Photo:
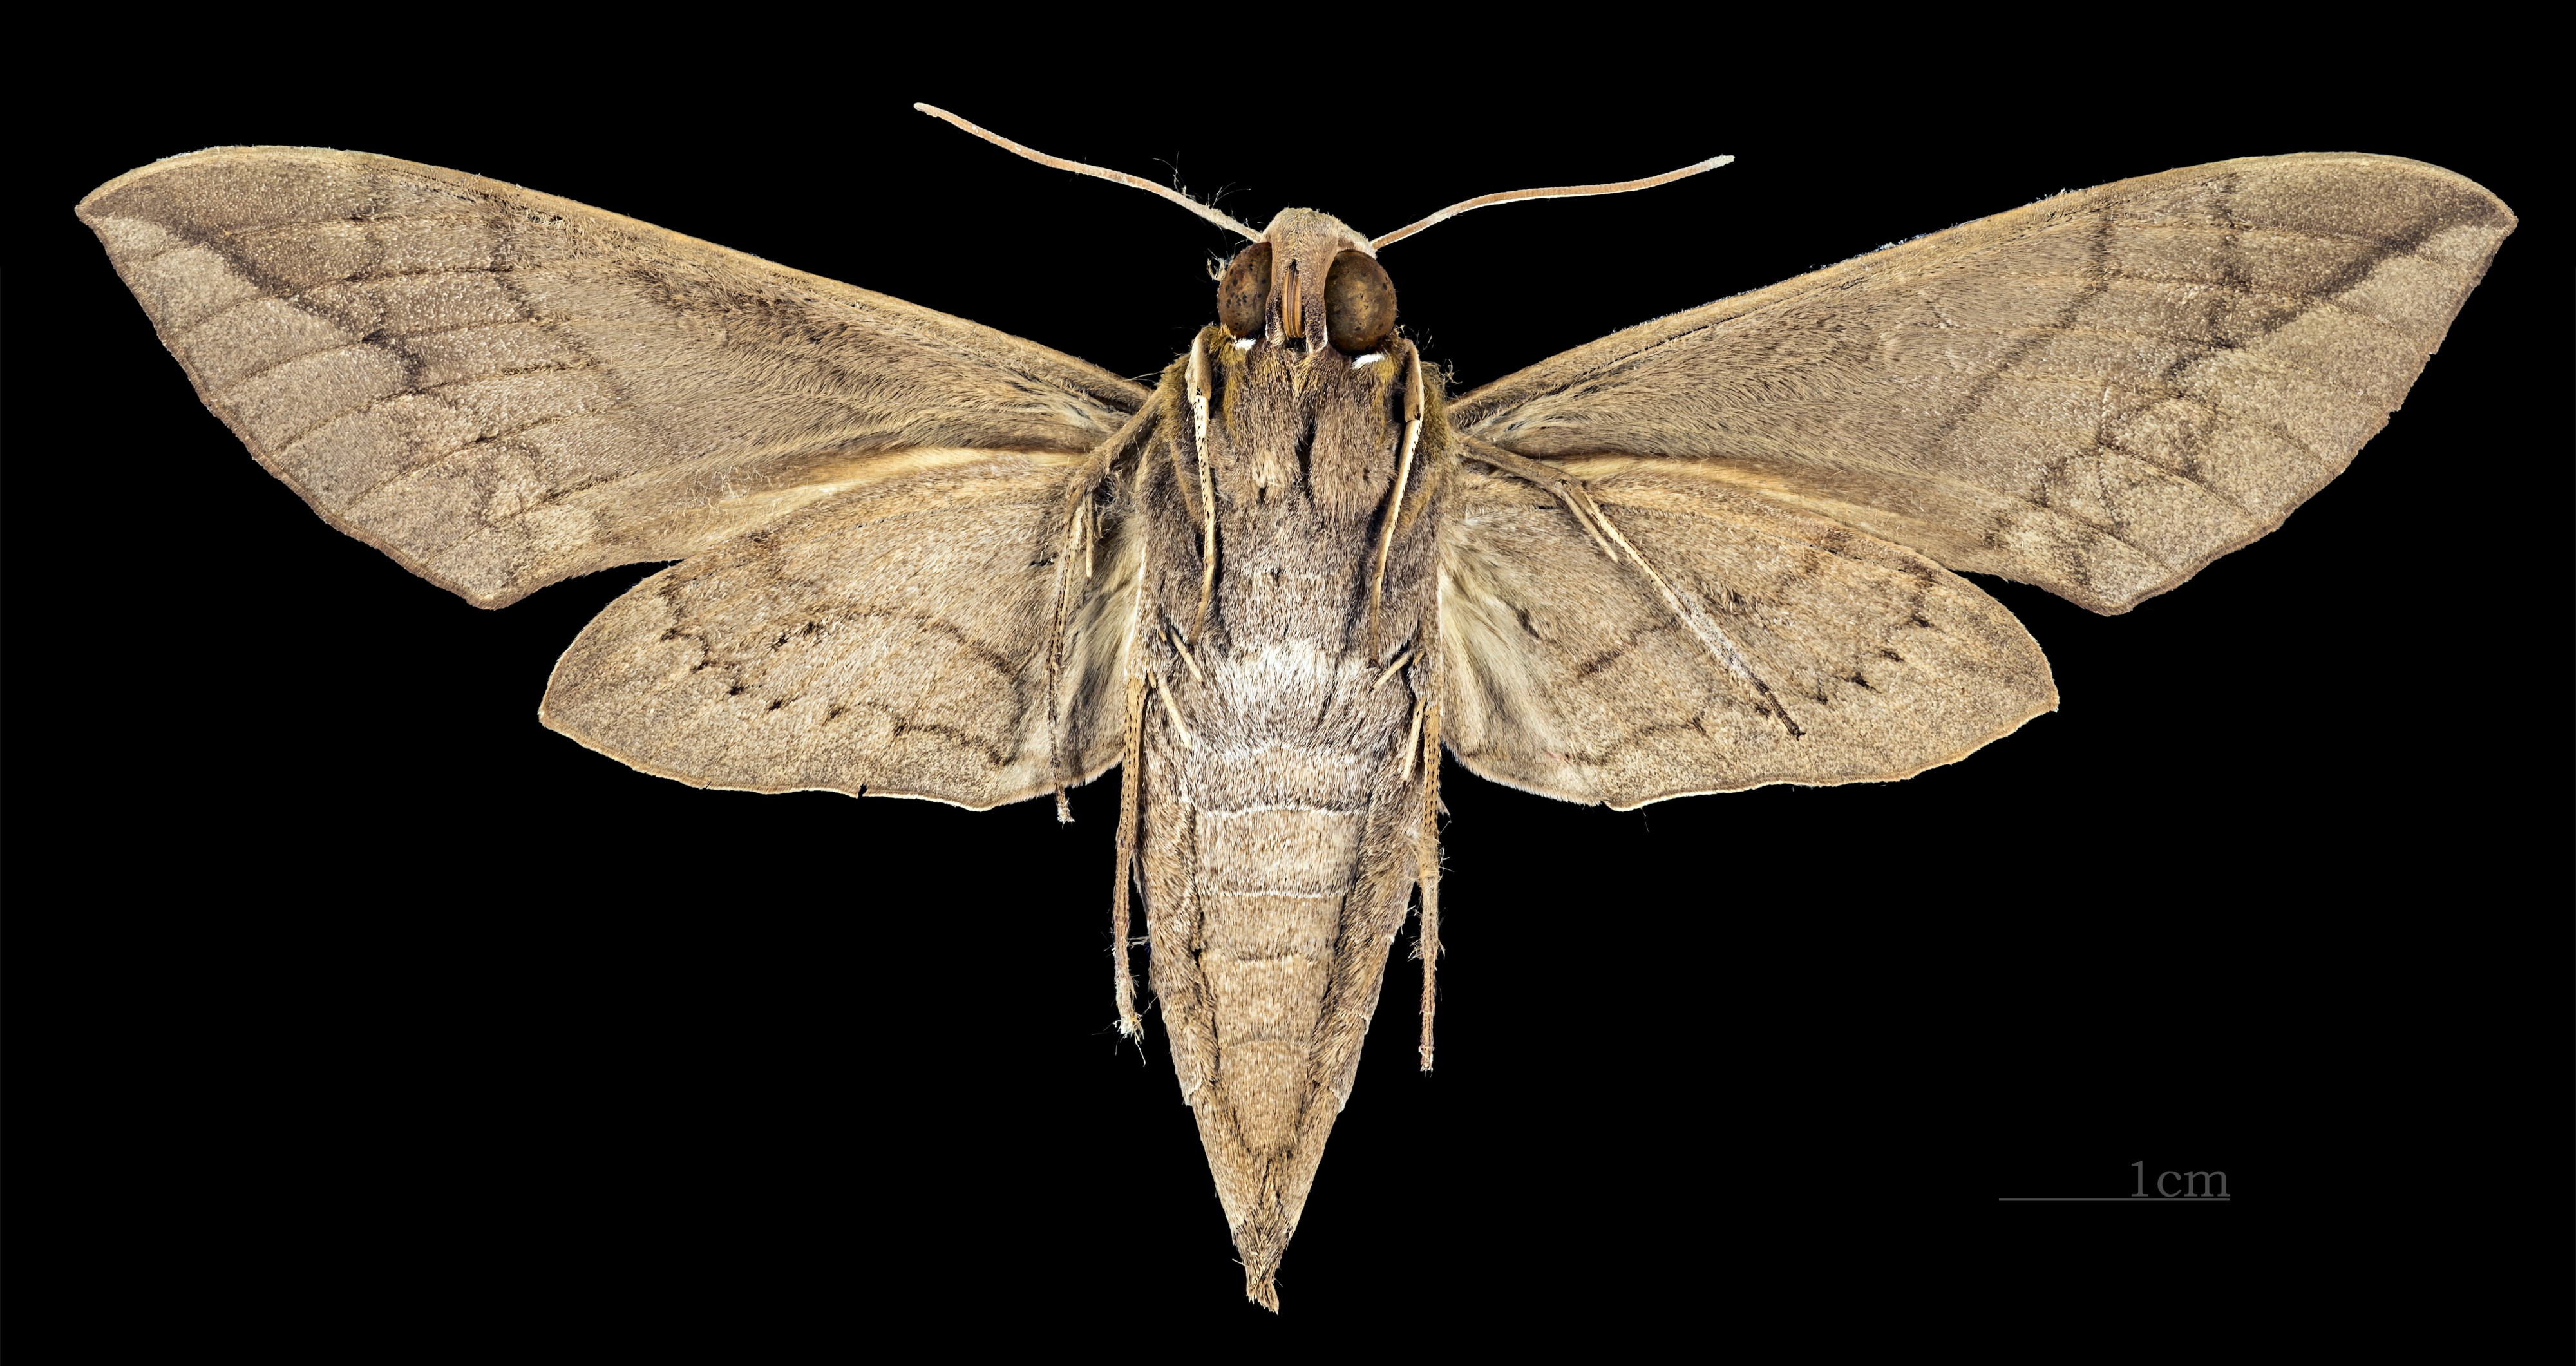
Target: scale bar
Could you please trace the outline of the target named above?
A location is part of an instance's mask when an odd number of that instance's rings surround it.
[[[2129,1203],[2156,1202],[2228,1202],[2232,1196],[2133,1196],[2127,1197],[1999,1197],[1999,1202],[2106,1202]]]

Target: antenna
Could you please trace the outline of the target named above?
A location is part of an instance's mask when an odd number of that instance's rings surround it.
[[[915,103],[912,107],[1028,159],[1053,167],[1103,179],[1161,196],[1187,208],[1208,221],[1258,243],[1262,234],[1212,207],[1204,205],[1175,190],[1111,169],[1046,155],[990,131],[949,112],[924,103]],[[1607,188],[1580,192],[1607,192]]]
[[[1374,251],[1470,210],[1501,203],[1531,199],[1594,196],[1649,189],[1726,165],[1736,159],[1731,155],[1721,155],[1652,177],[1615,183],[1520,190],[1488,194],[1456,203],[1402,228],[1376,238],[1370,245]]]

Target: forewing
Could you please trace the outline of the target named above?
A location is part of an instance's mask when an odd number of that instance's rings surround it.
[[[1047,659],[1067,471],[1060,462],[1000,456],[893,487],[856,490],[659,572],[616,600],[586,627],[555,668],[540,714],[547,725],[643,771],[703,786],[773,792],[807,789],[930,798],[979,809],[1036,795],[1049,786]],[[1087,568],[1078,549],[1064,567],[1073,604],[1058,712],[1066,779],[1081,782],[1116,763],[1125,733],[1118,708],[1137,577],[1136,546],[1113,519]]]
[[[297,489],[326,520],[478,605],[500,607],[551,581],[617,564],[682,557],[770,523],[844,490],[1003,452],[1079,452],[1095,446],[1143,404],[1147,390],[1082,362],[974,324],[574,203],[477,177],[373,155],[312,149],[233,147],[164,160],[108,182],[77,207],[206,401],[270,471]]]
[[[2450,171],[2389,156],[2309,154],[2220,162],[2067,194],[1612,335],[1487,386],[1453,404],[1451,421],[1474,436],[1593,478],[1641,461],[1669,474],[1750,487],[1924,552],[1945,566],[2037,584],[2098,612],[2121,612],[2270,530],[2344,468],[2399,404],[2516,219],[2494,195]]]
[[[2057,705],[2049,668],[2036,643],[2004,608],[1968,582],[1904,547],[1725,485],[1639,469],[1607,476],[1592,489],[1627,540],[1669,585],[1684,611],[1676,616],[1635,563],[1612,561],[1539,489],[1464,466],[1454,485],[1457,511],[1443,558],[1444,737],[1464,765],[1482,776],[1554,797],[1627,809],[1664,798],[1781,783],[1821,784],[1901,778],[1957,759]]]

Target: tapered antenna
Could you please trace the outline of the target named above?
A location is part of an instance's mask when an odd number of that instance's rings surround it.
[[[1260,233],[1210,206],[1202,204],[1175,190],[1134,176],[1097,166],[1047,155],[992,132],[945,110],[923,103],[915,103],[912,107],[1028,159],[1056,168],[1111,181],[1155,194],[1185,207],[1207,220],[1256,242],[1262,240]],[[1607,192],[1603,189],[1583,192]]]
[[[1376,238],[1371,245],[1373,252],[1469,210],[1501,203],[1531,199],[1594,196],[1649,189],[1726,165],[1734,160],[1733,155],[1722,155],[1652,177],[1616,183],[1520,190],[1488,194],[1456,203],[1402,228]]]

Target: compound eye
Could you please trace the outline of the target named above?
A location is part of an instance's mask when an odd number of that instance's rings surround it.
[[[1345,355],[1358,355],[1375,349],[1391,335],[1396,315],[1396,297],[1390,278],[1375,260],[1364,253],[1346,250],[1335,256],[1324,287],[1328,340],[1335,350]]]
[[[1219,322],[1238,338],[1254,336],[1264,330],[1271,279],[1272,249],[1268,243],[1256,243],[1238,254],[1227,267],[1219,283],[1217,302]]]

